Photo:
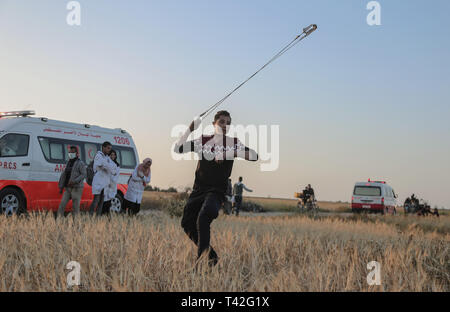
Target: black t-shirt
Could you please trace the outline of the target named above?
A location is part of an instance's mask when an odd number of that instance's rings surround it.
[[[314,195],[314,190],[311,188],[306,187],[303,192],[305,194],[310,195]]]
[[[195,191],[207,192],[211,191],[225,194],[228,187],[228,179],[231,174],[234,161],[225,159],[220,163],[215,162],[215,156],[217,152],[248,150],[238,139],[224,136],[224,139],[222,143],[217,145],[213,143],[213,136],[201,136],[200,138],[190,141],[179,147],[178,153],[191,152],[195,152],[200,156],[195,173],[195,179],[193,189]]]

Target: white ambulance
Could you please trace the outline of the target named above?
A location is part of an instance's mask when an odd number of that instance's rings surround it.
[[[385,181],[371,181],[369,178],[368,182],[357,182],[354,187],[351,204],[352,212],[377,212],[385,214],[387,213],[396,214],[396,210],[397,202],[396,203],[397,196],[392,187],[388,185]]]
[[[29,117],[35,113],[31,111],[20,111],[14,112],[0,113],[0,213],[7,214],[18,214],[28,211],[38,211],[45,210],[56,211],[62,196],[58,189],[58,179],[68,160],[68,146],[77,146],[81,160],[87,165],[91,162],[104,141],[110,141],[117,152],[117,159],[120,165],[120,173],[117,196],[112,202],[111,211],[119,211],[127,188],[128,180],[139,161],[137,151],[132,138],[124,129],[109,129],[86,124],[79,124],[41,118]],[[90,186],[85,182],[80,209],[87,210],[93,198]],[[71,210],[71,201],[66,210]]]

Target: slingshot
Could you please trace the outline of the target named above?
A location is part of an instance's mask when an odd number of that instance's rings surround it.
[[[201,119],[207,116],[215,109],[219,106],[228,98],[235,92],[251,79],[255,76],[266,67],[290,49],[296,45],[302,40],[308,36],[317,29],[317,24],[312,24],[305,28],[304,28],[302,33],[300,34],[274,56],[265,64],[253,74],[230,92],[220,100],[209,108],[199,116]]]

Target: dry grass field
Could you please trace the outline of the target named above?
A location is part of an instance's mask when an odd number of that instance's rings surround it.
[[[83,215],[74,222],[71,217],[55,220],[51,214],[18,218],[0,217],[0,291],[247,291],[450,291],[450,261],[449,257],[450,237],[450,219],[447,215],[440,218],[424,218],[397,216],[359,216],[352,218],[329,217],[311,218],[299,215],[279,217],[238,217],[221,215],[212,224],[212,244],[219,254],[220,260],[217,266],[209,270],[204,262],[197,271],[193,269],[196,252],[193,244],[182,231],[179,218],[172,218],[162,211],[153,210],[148,213],[134,217],[120,216],[93,218]],[[68,289],[66,281],[68,271],[65,267],[69,261],[78,261],[81,266],[81,287]],[[367,262],[377,260],[381,265],[381,286],[368,286],[366,279],[368,273]]]
[[[267,198],[262,197],[245,197],[244,200],[251,201],[259,204],[263,206],[266,210],[271,211],[283,211],[290,212],[298,210],[297,206],[298,200],[296,199]],[[334,212],[351,212],[350,203],[340,202],[318,201],[317,204],[321,211]]]
[[[265,211],[272,212],[298,212],[297,203],[297,199],[268,198],[266,197],[244,197],[243,200],[259,204],[263,207]],[[183,196],[183,193],[152,192],[144,192],[142,209],[161,209],[168,200],[173,199],[177,199]],[[324,212],[337,213],[341,213],[345,212],[350,213],[351,211],[350,203],[346,202],[317,201],[319,211]],[[439,209],[439,213],[442,215],[450,215],[450,210]],[[398,207],[397,212],[402,215],[404,212],[402,207]]]

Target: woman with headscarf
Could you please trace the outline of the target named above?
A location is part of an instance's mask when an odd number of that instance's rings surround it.
[[[112,161],[111,170],[111,175],[109,184],[105,187],[104,192],[104,202],[103,207],[102,214],[109,214],[112,202],[111,202],[115,197],[117,193],[117,185],[118,179],[120,175],[120,166],[117,160],[117,153],[115,150],[111,150],[109,157],[110,157]]]
[[[128,214],[133,215],[137,214],[140,210],[140,206],[144,190],[147,184],[150,183],[151,177],[151,170],[152,160],[149,158],[145,158],[143,162],[136,167],[130,178],[128,182],[128,188],[126,193],[124,197],[124,212],[128,207]]]

